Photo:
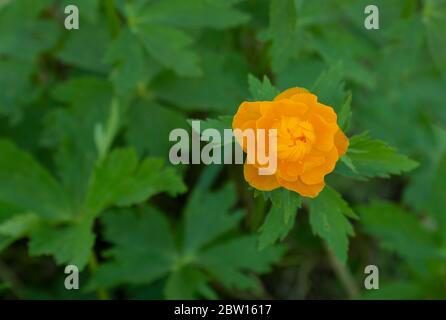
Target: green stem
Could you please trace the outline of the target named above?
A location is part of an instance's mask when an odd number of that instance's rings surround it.
[[[360,293],[355,281],[349,269],[339,261],[339,259],[332,253],[330,249],[326,246],[326,250],[331,265],[339,280],[347,293],[349,299],[355,300],[359,298]]]
[[[91,274],[93,274],[97,271],[98,263],[97,258],[95,253],[93,252],[90,257],[88,264],[89,269]],[[98,290],[97,288],[97,296],[99,300],[109,300],[110,298],[110,296],[107,290],[99,288]]]

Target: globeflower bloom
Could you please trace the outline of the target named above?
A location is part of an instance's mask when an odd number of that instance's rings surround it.
[[[260,129],[275,129],[277,140],[276,146],[277,160],[277,170],[271,175],[259,175],[259,169],[263,166],[256,162],[252,163],[244,162],[244,178],[253,187],[259,190],[268,191],[281,187],[291,190],[305,197],[315,198],[325,187],[324,177],[333,171],[338,160],[347,150],[349,143],[348,139],[337,124],[337,116],[332,107],[322,104],[315,95],[302,88],[289,88],[276,96],[273,101],[242,102],[233,119],[232,128],[242,130],[251,129],[256,132]],[[249,156],[250,152],[257,152],[247,148],[245,141],[236,136],[238,141]]]

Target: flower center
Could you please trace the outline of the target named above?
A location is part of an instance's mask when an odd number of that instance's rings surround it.
[[[299,118],[291,117],[282,117],[277,125],[277,134],[278,132],[277,146],[278,158],[281,159],[291,161],[296,161],[300,160],[311,151],[312,146],[315,140],[314,128],[310,122],[301,120]]]

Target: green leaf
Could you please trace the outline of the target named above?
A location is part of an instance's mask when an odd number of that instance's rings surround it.
[[[362,224],[367,232],[377,237],[384,248],[396,252],[400,255],[410,260],[422,260],[438,256],[438,252],[433,233],[422,225],[420,221],[413,215],[394,204],[387,202],[376,202],[366,206],[360,206],[358,209],[361,218]]]
[[[108,70],[108,68],[104,60],[107,48],[111,40],[106,23],[101,19],[95,23],[83,22],[79,29],[72,32],[68,32],[68,37],[65,42],[63,47],[57,55],[60,60],[65,63],[84,70],[102,73]],[[81,12],[79,16],[83,16]]]
[[[150,156],[162,157],[166,159],[168,158],[170,148],[174,143],[167,141],[171,131],[177,128],[186,128],[186,118],[184,114],[166,106],[163,106],[151,101],[140,99],[130,106],[128,118],[129,118],[126,134],[126,141],[137,149],[139,154],[146,154]],[[164,139],[153,139],[153,137],[167,137]],[[157,121],[152,121],[152,119],[157,119]]]
[[[269,30],[272,41],[271,52],[272,64],[272,69],[276,72],[286,67],[291,56],[294,52],[295,44],[297,40],[296,32],[297,20],[295,1],[291,0],[272,0],[270,4],[270,25]]]
[[[84,202],[91,175],[97,162],[98,152],[94,139],[95,129],[98,125],[107,123],[113,98],[113,89],[110,83],[103,79],[89,76],[72,78],[53,87],[52,97],[61,103],[69,105],[67,107],[55,108],[46,115],[44,132],[42,142],[46,147],[55,148],[54,156],[56,165],[56,171],[60,178],[64,187],[73,199],[72,205],[77,213],[82,210],[81,206]]]
[[[338,117],[338,124],[340,128],[344,133],[348,132],[348,131],[350,127],[350,123],[352,115],[351,107],[352,97],[352,93],[350,92],[344,102],[344,103],[341,108]]]
[[[360,85],[365,89],[376,89],[376,76],[374,70],[363,62],[373,55],[378,55],[378,50],[366,37],[360,36],[359,37],[350,32],[349,27],[339,25],[335,28],[323,28],[321,34],[316,37],[312,37],[307,45],[311,46],[316,51],[318,56],[321,56],[327,66],[333,66],[341,62],[344,67],[343,72],[345,79]],[[361,4],[358,5],[358,11],[364,10],[366,4],[364,3],[361,9]],[[361,28],[363,28],[363,19],[361,22]],[[369,31],[364,29],[365,32]]]
[[[138,85],[144,84],[150,80],[160,71],[161,67],[146,54],[143,47],[139,42],[136,36],[127,29],[121,31],[119,35],[111,44],[107,51],[105,58],[106,62],[114,65],[114,68],[110,76],[112,82],[118,95],[123,95],[135,89]]]
[[[111,212],[101,218],[105,225],[105,235],[106,239],[115,245],[107,253],[107,257],[113,258],[100,266],[88,286],[89,288],[100,287],[110,287],[118,285],[122,283],[149,283],[163,276],[168,274],[173,265],[177,255],[174,240],[171,233],[169,223],[162,213],[155,209],[150,207],[146,207],[140,212],[133,212],[126,210]]]
[[[217,280],[229,288],[258,289],[258,284],[250,274],[254,272],[261,273],[267,272],[272,264],[280,258],[284,251],[283,247],[274,247],[261,251],[256,248],[256,237],[238,236],[236,228],[241,217],[239,212],[230,213],[235,200],[235,189],[230,185],[213,192],[208,191],[220,169],[217,167],[209,167],[201,177],[183,213],[183,222],[177,236],[181,245],[177,249],[171,230],[165,217],[155,209],[147,208],[137,212],[120,211],[107,214],[103,219],[106,226],[106,239],[115,245],[106,253],[110,259],[100,266],[88,287],[93,288],[114,286],[124,283],[149,283],[167,276],[165,291],[167,298],[193,298],[200,297],[215,298],[215,294],[208,284],[209,280]]]
[[[232,123],[233,117],[231,116],[219,116],[219,117],[212,119],[214,118],[209,118],[205,120],[191,119],[188,120],[188,122],[191,126],[191,122],[195,120],[196,121],[200,121],[200,129],[202,130],[211,129],[215,129],[219,131],[223,135],[224,130],[227,129],[231,129],[232,127]]]
[[[150,4],[134,18],[141,24],[148,24],[163,25],[177,27],[210,27],[218,29],[222,29],[236,26],[245,22],[248,20],[248,15],[238,10],[231,7],[231,3],[224,1],[194,0],[185,1],[183,0],[165,0]]]
[[[167,299],[172,299],[174,300],[183,299],[189,300],[193,299],[197,299],[201,297],[205,297],[209,299],[217,299],[217,297],[213,291],[208,285],[208,278],[205,274],[198,270],[190,267],[186,267],[173,272],[169,277],[166,284],[165,291],[165,295]]]
[[[346,155],[344,155],[348,160],[347,161],[356,169],[356,173],[346,166],[341,163],[338,169],[339,172],[352,177],[356,177],[360,179],[365,179],[373,177],[381,177],[385,178],[392,174],[399,174],[410,171],[417,167],[418,163],[403,155],[396,152],[396,150],[379,140],[372,140],[368,135],[368,133],[364,133],[350,138],[350,145]]]
[[[50,255],[54,257],[57,264],[72,264],[77,266],[81,270],[85,267],[91,254],[96,235],[92,231],[93,221],[89,219],[84,220],[77,221],[70,224],[58,227],[43,223],[34,229],[30,234],[29,251],[31,256],[46,255]]]
[[[343,200],[340,194],[330,187],[326,186],[317,198],[310,200],[310,224],[314,234],[319,236],[325,240],[329,248],[342,263],[346,263],[348,250],[348,236],[354,236],[354,230],[348,218],[356,218],[356,216],[349,206],[348,203]]]
[[[438,226],[442,239],[446,240],[446,217],[443,213],[444,200],[446,196],[446,184],[444,180],[446,173],[446,141],[443,141],[442,145],[434,149],[431,157],[425,157],[424,161],[421,162],[422,166],[413,176],[409,186],[405,189],[404,200],[407,203],[419,212],[426,212],[434,219]]]
[[[0,114],[10,116],[12,122],[17,122],[21,119],[23,106],[28,100],[23,96],[23,92],[33,93],[33,89],[31,81],[31,76],[35,70],[34,64],[14,60],[2,59],[0,61],[0,86],[2,89],[0,92]]]
[[[128,206],[145,201],[150,197],[161,192],[167,192],[172,195],[184,192],[186,188],[179,176],[177,176],[174,170],[169,168],[163,168],[163,161],[159,159],[148,158],[139,164],[137,155],[134,149],[116,149],[98,166],[93,174],[85,205],[85,209],[90,215],[95,216],[103,210],[111,205]]]
[[[244,236],[210,248],[203,251],[198,258],[199,264],[207,269],[216,279],[229,288],[248,289],[258,289],[258,284],[252,276],[248,275],[248,272],[265,273],[270,271],[270,266],[275,262],[280,259],[284,252],[284,247],[277,246],[262,250],[258,250],[257,236]]]
[[[12,142],[5,140],[0,140],[0,182],[0,201],[2,201],[27,211],[33,212],[44,218],[54,220],[62,220],[70,218],[72,214],[71,209],[66,195],[58,183],[48,172],[27,153],[17,148]]]
[[[214,193],[209,193],[206,188],[200,186],[196,188],[190,197],[185,209],[184,225],[185,231],[184,246],[186,253],[192,253],[199,249],[204,245],[212,241],[221,235],[237,226],[242,217],[242,212],[237,212],[230,214],[230,210],[234,205],[236,200],[235,195],[235,187],[231,184],[227,185]]]
[[[324,104],[328,105],[334,108],[337,113],[341,112],[341,107],[345,105],[346,97],[347,97],[344,88],[344,67],[342,62],[338,62],[331,65],[327,70],[323,71],[313,85],[310,91],[317,95],[319,101]]]
[[[231,184],[210,195],[207,191],[220,169],[211,167],[204,172],[185,210],[185,224],[184,249],[187,255],[197,256],[196,263],[203,267],[225,286],[243,289],[258,289],[257,283],[244,272],[249,271],[260,273],[267,272],[271,264],[279,259],[284,252],[284,247],[272,246],[263,250],[257,249],[257,236],[242,236],[218,242],[213,246],[205,247],[205,243],[212,243],[217,237],[234,228],[241,217],[241,212],[228,213],[235,201],[235,190]],[[203,248],[200,252],[192,254],[194,248]]]
[[[151,55],[156,60],[166,68],[174,71],[181,76],[197,76],[201,74],[201,70],[198,64],[198,57],[195,52],[190,49],[190,45],[192,44],[192,39],[185,33],[177,29],[169,27],[149,25],[144,25],[139,27],[138,25],[137,34],[144,47]]]
[[[295,218],[298,210],[301,206],[302,198],[294,192],[282,188],[265,194],[271,199],[271,208],[268,213],[263,224],[260,228],[259,244],[259,248],[262,249],[273,244],[278,240],[282,240],[286,237],[293,227],[295,222]]]
[[[158,98],[176,105],[179,109],[187,111],[199,111],[217,112],[224,115],[235,113],[240,102],[246,99],[247,95],[246,84],[246,75],[248,68],[246,62],[241,55],[229,50],[223,53],[206,50],[200,50],[200,57],[202,69],[207,71],[198,77],[190,78],[181,78],[171,74],[165,74],[153,83],[153,87],[154,95]]]
[[[439,70],[445,70],[446,66],[446,44],[444,40],[444,36],[443,31],[446,26],[446,2],[443,0],[426,0],[424,6],[423,14],[423,18],[426,28],[427,38],[430,51],[433,58]]]
[[[55,21],[47,19],[39,19],[39,15],[48,4],[48,0],[44,0],[37,4],[27,1],[13,1],[0,11],[0,55],[5,55],[19,60],[31,62],[35,60],[40,53],[53,47],[56,42],[60,32]]]
[[[37,224],[40,218],[33,213],[25,213],[23,214],[19,214],[15,215],[9,219],[1,223],[0,224],[0,235],[5,236],[11,237],[17,239],[23,236]]]
[[[264,74],[263,81],[261,81],[249,73],[248,78],[249,89],[251,96],[254,101],[267,101],[272,100],[280,93],[271,83],[268,77]]]
[[[3,214],[0,211],[0,252],[7,247],[17,240],[28,234],[28,232],[34,228],[39,222],[39,217],[32,213],[25,213],[10,211],[8,209],[9,217],[7,213],[6,217],[2,217]]]

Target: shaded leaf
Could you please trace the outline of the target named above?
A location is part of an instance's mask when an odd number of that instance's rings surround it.
[[[329,248],[342,263],[346,263],[348,250],[348,236],[354,236],[353,227],[347,218],[356,218],[356,216],[352,210],[342,198],[340,194],[330,187],[326,186],[317,198],[310,200],[310,224],[314,233],[322,238],[326,241]]]

